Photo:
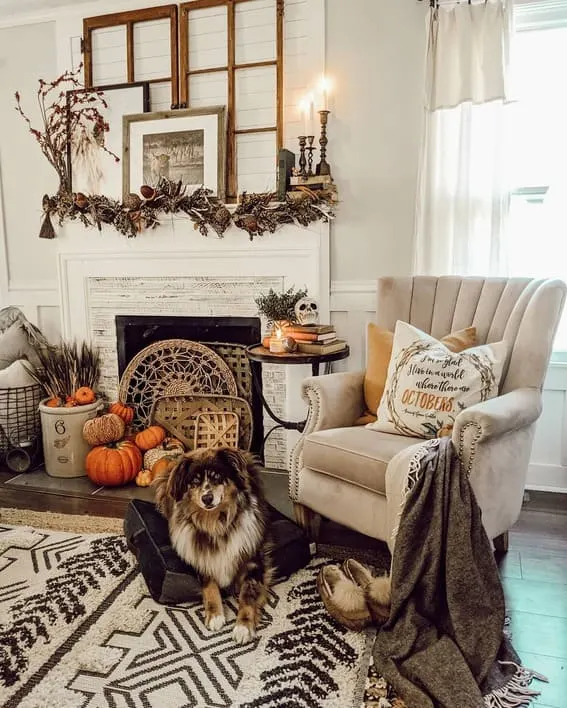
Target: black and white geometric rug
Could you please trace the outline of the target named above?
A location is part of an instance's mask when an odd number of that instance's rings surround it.
[[[219,633],[206,630],[201,603],[166,608],[152,600],[122,536],[76,534],[19,527],[0,526],[0,705],[4,708],[255,708],[357,708],[361,706],[374,632],[354,633],[342,628],[326,613],[315,587],[315,577],[323,560],[314,560],[307,568],[273,587],[256,640],[249,645],[238,646],[230,639],[237,608],[233,600],[224,604],[228,622]]]

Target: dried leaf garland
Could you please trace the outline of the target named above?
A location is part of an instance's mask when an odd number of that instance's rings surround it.
[[[60,192],[52,198],[46,195],[43,199],[44,219],[39,237],[52,239],[55,235],[50,220],[50,215],[56,217],[60,226],[67,220],[80,221],[85,226],[96,226],[100,231],[103,224],[108,224],[127,237],[135,237],[139,232],[160,226],[160,214],[186,214],[193,222],[195,229],[206,237],[211,229],[221,238],[231,224],[246,231],[251,238],[273,232],[282,225],[292,223],[304,226],[321,219],[327,221],[333,218],[334,193],[326,191],[314,191],[306,189],[288,194],[284,202],[277,202],[275,192],[243,194],[239,203],[233,213],[208,189],[201,187],[190,193],[182,182],[161,178],[156,188],[145,185],[140,190],[142,196],[130,193],[123,202],[99,195],[71,194],[67,192]]]

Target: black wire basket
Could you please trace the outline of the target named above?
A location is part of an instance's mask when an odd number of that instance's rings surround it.
[[[23,472],[38,466],[42,461],[41,426],[38,405],[45,395],[41,386],[34,384],[24,387],[0,388],[0,463],[17,472]]]

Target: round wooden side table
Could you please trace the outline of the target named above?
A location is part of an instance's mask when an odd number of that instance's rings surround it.
[[[261,344],[247,346],[246,353],[249,360],[253,362],[251,366],[254,385],[258,394],[267,413],[277,425],[270,429],[263,439],[261,454],[263,458],[265,444],[268,437],[275,429],[282,428],[301,432],[305,429],[306,419],[302,421],[287,421],[280,418],[272,411],[263,394],[261,364],[266,363],[272,364],[287,365],[311,364],[313,376],[318,376],[320,372],[320,365],[324,363],[327,367],[332,362],[347,359],[350,353],[349,347],[337,352],[325,354],[307,354],[299,352],[291,353],[272,353]],[[254,363],[259,364],[255,367]]]

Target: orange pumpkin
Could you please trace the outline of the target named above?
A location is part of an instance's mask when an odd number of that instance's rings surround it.
[[[111,404],[109,408],[109,412],[118,415],[124,421],[126,425],[130,425],[134,417],[134,409],[126,405],[119,401],[118,401]]]
[[[92,446],[102,445],[120,440],[124,436],[125,428],[125,424],[123,420],[115,414],[111,413],[87,420],[84,424],[83,429],[83,437],[88,444]]]
[[[74,398],[76,402],[80,405],[86,405],[92,403],[96,400],[96,395],[94,391],[89,387],[85,386],[78,389],[75,394]]]
[[[59,397],[53,397],[46,401],[45,405],[48,407],[52,408],[61,407],[63,404],[62,399]]]
[[[146,487],[150,485],[153,480],[153,475],[151,470],[143,469],[137,475],[135,479],[136,485],[142,487]]]
[[[166,457],[162,457],[155,463],[151,469],[152,479],[162,475],[168,474],[174,465],[178,460],[178,456],[170,456]]]
[[[140,449],[144,451],[154,448],[164,441],[166,434],[165,429],[155,424],[140,432],[136,435],[135,442]]]
[[[86,473],[93,483],[104,486],[120,486],[134,480],[142,466],[142,456],[140,451],[134,443],[127,441],[116,442],[105,445],[94,447],[87,455],[85,463]]]

